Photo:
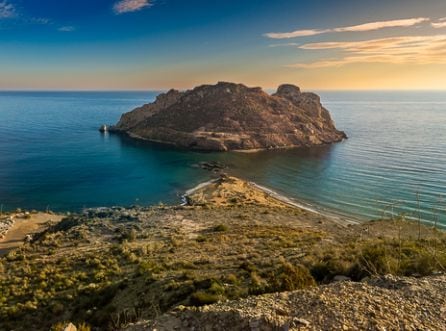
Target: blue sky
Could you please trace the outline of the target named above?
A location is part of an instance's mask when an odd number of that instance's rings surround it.
[[[309,89],[446,89],[446,4],[445,0],[358,0],[274,1],[258,0],[254,1],[116,0],[0,0],[0,89],[142,89],[187,88],[199,84],[227,80],[271,88],[283,82],[295,83]]]

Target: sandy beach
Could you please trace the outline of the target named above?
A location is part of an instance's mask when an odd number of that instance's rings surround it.
[[[343,215],[338,214],[333,211],[321,211],[316,208],[318,207],[311,206],[306,203],[305,202],[290,198],[271,189],[251,181],[240,181],[251,187],[251,188],[259,190],[264,193],[270,198],[286,205],[306,211],[312,213],[316,215],[322,216],[338,224],[343,225],[359,224],[362,222],[357,219]],[[182,197],[185,205],[187,202],[187,198],[201,191],[206,191],[206,189],[212,189],[212,186],[219,182],[220,178],[216,178],[199,184],[193,188],[186,191]],[[246,188],[240,188],[240,191],[246,190]]]
[[[0,241],[0,256],[4,255],[11,250],[18,247],[22,245],[27,235],[32,235],[38,233],[42,231],[46,228],[49,223],[55,223],[60,221],[63,217],[62,215],[51,214],[42,212],[40,213],[33,213],[29,214],[29,218],[22,217],[18,217],[14,214],[10,215],[14,218],[14,222],[5,235]]]

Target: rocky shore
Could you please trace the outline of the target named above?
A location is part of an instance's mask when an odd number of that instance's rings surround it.
[[[204,85],[185,92],[171,90],[158,96],[155,102],[143,106],[123,115],[117,125],[110,128],[111,132],[127,134],[131,137],[191,149],[215,151],[255,151],[265,149],[290,148],[335,143],[347,138],[344,132],[337,130],[328,111],[322,106],[319,96],[313,93],[301,92],[299,88],[293,85],[281,85],[275,94],[269,95],[260,88],[252,88],[239,84],[221,82],[215,85]]]
[[[14,218],[13,216],[5,215],[0,217],[0,240],[2,240],[5,236],[14,223]]]

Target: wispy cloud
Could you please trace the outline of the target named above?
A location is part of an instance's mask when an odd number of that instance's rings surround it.
[[[113,8],[115,13],[119,15],[120,14],[121,14],[138,11],[143,9],[152,5],[150,0],[121,0],[115,4]]]
[[[312,29],[298,30],[290,32],[278,33],[267,33],[263,36],[274,39],[285,39],[301,37],[310,36],[328,33],[343,32],[361,32],[378,30],[386,28],[403,27],[408,27],[417,25],[431,20],[428,18],[418,17],[420,18],[414,18],[394,20],[373,22],[357,25],[352,26],[342,27],[327,29]]]
[[[30,25],[46,25],[51,23],[48,18],[40,17],[28,17],[19,12],[16,8],[10,1],[6,0],[0,0],[0,19],[8,19],[15,18],[15,24]]]
[[[58,30],[58,31],[63,32],[73,32],[77,29],[73,26],[61,26],[63,27],[59,27]]]
[[[30,24],[42,25],[46,25],[51,23],[51,22],[48,18],[38,17],[32,17],[34,18],[27,19],[26,22]]]
[[[446,17],[444,18],[442,18],[438,20],[440,22],[433,22],[431,23],[432,27],[437,28],[445,28],[446,26]]]
[[[15,17],[16,16],[16,12],[15,8],[12,4],[5,0],[4,1],[0,1],[0,19],[11,18]]]
[[[331,32],[331,30],[330,29],[322,30],[313,29],[309,29],[307,30],[298,30],[291,32],[277,33],[271,32],[273,33],[267,33],[263,36],[265,36],[272,39],[287,39],[301,37],[312,36],[325,33]]]
[[[290,65],[290,67],[305,68],[317,68],[339,66],[354,63],[370,63],[415,64],[426,64],[439,63],[446,64],[446,35],[435,35],[433,36],[407,36],[367,40],[363,41],[345,42],[331,42],[311,43],[299,46],[300,49],[309,50],[339,50],[344,52],[344,56],[337,58],[331,58],[309,63],[301,63]]]
[[[282,43],[280,44],[272,44],[267,47],[273,48],[282,47],[296,47],[300,45],[299,43]]]

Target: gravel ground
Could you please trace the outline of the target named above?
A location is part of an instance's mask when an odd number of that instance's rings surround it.
[[[229,301],[199,308],[191,308],[181,307],[150,322],[143,322],[126,329],[131,331],[146,330],[248,330],[254,331],[271,330],[436,330],[446,330],[446,275],[439,275],[425,278],[404,278],[387,276],[356,282],[345,281],[306,290],[265,295],[234,301]]]

